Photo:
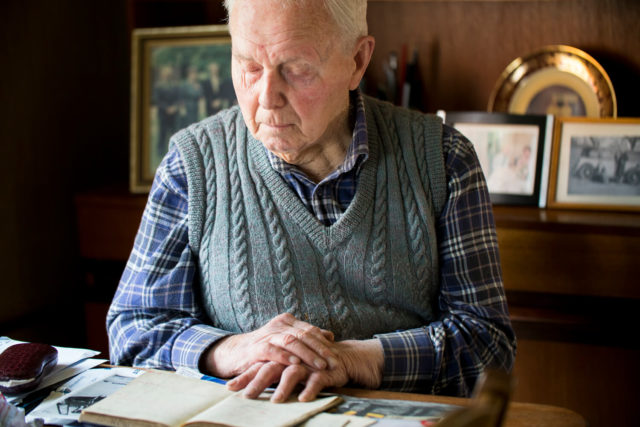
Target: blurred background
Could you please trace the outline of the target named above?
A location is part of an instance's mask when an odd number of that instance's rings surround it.
[[[107,352],[103,318],[130,249],[146,196],[129,194],[131,31],[135,28],[214,24],[224,23],[224,14],[220,0],[0,0],[0,268],[0,336],[65,346],[87,346]],[[639,425],[640,417],[629,408],[638,400],[639,351],[631,315],[640,305],[636,261],[640,243],[640,221],[637,214],[561,217],[545,210],[510,210],[496,211],[508,295],[521,343],[517,371],[521,380],[515,399],[566,406],[583,414],[594,426],[618,420],[621,425]],[[369,1],[369,27],[377,42],[373,60],[365,79],[365,90],[372,95],[384,96],[385,68],[390,55],[416,51],[416,94],[412,106],[427,112],[443,110],[485,110],[493,87],[506,66],[514,59],[550,44],[567,44],[584,50],[598,60],[609,74],[617,95],[618,116],[640,117],[640,3],[634,0],[508,0]],[[546,258],[537,259],[538,254],[555,248]],[[611,318],[603,327],[600,318]]]

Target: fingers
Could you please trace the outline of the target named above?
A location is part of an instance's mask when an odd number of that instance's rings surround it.
[[[302,402],[308,402],[314,400],[320,391],[325,388],[328,384],[328,378],[326,372],[313,372],[309,377],[306,382],[305,386],[302,392],[298,395],[298,400]]]
[[[304,383],[304,387],[297,400],[305,402],[314,400],[325,387],[334,386],[343,386],[348,380],[345,369],[339,369],[334,371],[324,370],[315,370],[303,365],[284,365],[273,362],[259,363],[254,365],[244,373],[233,380],[227,383],[227,387],[234,392],[244,388],[243,396],[247,398],[258,398],[262,392],[274,383],[280,381],[270,400],[275,403],[285,402],[294,392],[297,385]]]
[[[310,350],[305,348],[302,349],[296,348],[300,345],[285,347],[282,343],[283,337],[275,335],[270,337],[268,341],[260,343],[255,350],[255,361],[272,361],[286,365],[299,364],[302,362],[301,357],[295,353],[300,353],[304,350],[311,354]]]
[[[301,357],[308,365],[318,369],[324,369],[328,367],[332,369],[337,365],[337,360],[335,352],[332,350],[333,338],[333,334],[328,331],[324,331],[316,327],[312,326],[306,329],[300,329],[296,335],[296,339],[312,351],[315,355],[319,356],[321,360],[315,358],[312,365],[309,363],[308,359]],[[330,335],[330,340],[325,336]]]
[[[233,379],[227,382],[227,388],[232,391],[238,391],[246,387],[254,378],[265,363],[256,363],[249,368],[243,373],[239,375]]]
[[[227,383],[228,390],[237,391],[244,388],[243,396],[247,398],[256,399],[266,389],[279,380],[283,372],[288,366],[273,362],[259,363],[254,365],[244,373]]]
[[[275,353],[267,359],[286,364],[298,364],[296,357],[309,366],[318,369],[334,368],[337,363],[337,357],[331,349],[334,337],[332,332],[319,328],[308,323],[297,319],[289,313],[284,313],[276,317],[263,327],[265,340],[275,346],[285,351],[280,354],[277,349],[268,349]]]
[[[275,362],[269,362],[262,365],[253,379],[245,388],[243,393],[244,397],[252,399],[258,398],[264,390],[270,387],[273,383],[277,382],[286,366]]]
[[[324,337],[329,341],[333,342],[335,341],[335,337],[333,333],[334,332],[328,331],[330,330],[321,329],[321,332]]]
[[[277,387],[271,398],[271,402],[278,403],[285,402],[293,392],[296,386],[303,381],[309,374],[308,368],[300,365],[293,365],[285,368],[281,375],[280,382]]]
[[[285,365],[305,364],[314,369],[333,369],[338,363],[338,359],[334,350],[335,345],[333,333],[297,319],[288,312],[277,316],[260,328],[251,332],[229,336],[222,339],[209,349],[205,358],[205,368],[207,372],[217,376],[227,378],[247,372],[249,368],[259,362],[275,362]]]
[[[317,369],[325,369],[330,362],[327,360],[333,358],[334,356],[327,346],[320,342],[314,337],[307,334],[304,331],[294,335],[290,333],[276,335],[271,338],[270,343],[282,348],[301,360],[308,365]],[[289,364],[296,364],[294,363],[286,363]]]
[[[306,367],[301,365],[295,365],[287,366],[273,362],[255,364],[247,371],[233,380],[227,383],[227,387],[232,391],[237,391],[244,388],[243,396],[252,399],[258,398],[261,394],[275,382],[279,380],[279,384],[271,397],[271,401],[275,403],[281,403],[286,401],[294,391],[297,385],[303,382],[308,378],[315,378],[312,382],[305,387],[304,396],[301,394],[298,400],[305,401],[312,401],[316,396],[324,387],[325,382],[322,375],[316,375]]]
[[[334,335],[331,331],[323,329],[300,320],[291,315],[290,315],[293,320],[291,324],[292,327],[302,330],[315,335],[321,335],[325,339],[332,342],[334,341]]]

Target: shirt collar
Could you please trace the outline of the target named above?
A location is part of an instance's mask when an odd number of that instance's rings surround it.
[[[357,174],[362,164],[367,160],[369,152],[368,147],[368,141],[364,100],[362,93],[358,88],[350,93],[350,106],[352,114],[354,114],[354,129],[352,135],[352,141],[348,148],[343,163],[333,172],[324,178],[322,182],[335,178],[340,175],[348,172],[355,168]],[[300,169],[293,165],[286,162],[265,148],[268,158],[273,169],[282,175],[305,175]]]

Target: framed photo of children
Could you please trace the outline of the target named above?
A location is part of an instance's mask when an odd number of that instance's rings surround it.
[[[131,116],[130,188],[135,194],[149,191],[157,167],[167,152],[170,138],[177,131],[235,104],[236,100],[231,79],[231,39],[226,25],[135,29],[132,36]]]
[[[521,115],[502,113],[474,112],[446,112],[444,121],[462,133],[472,142],[486,179],[492,203],[497,204],[544,206],[546,202],[546,186],[548,175],[548,162],[551,140],[552,116],[538,115]]]
[[[558,119],[555,127],[548,203],[549,207],[606,210],[640,211],[640,118],[597,119],[569,117]]]

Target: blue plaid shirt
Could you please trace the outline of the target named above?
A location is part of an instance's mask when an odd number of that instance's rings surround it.
[[[511,369],[515,352],[515,339],[508,315],[502,282],[497,240],[491,206],[483,175],[471,143],[454,130],[445,126],[443,136],[448,198],[437,223],[441,281],[439,299],[440,319],[420,328],[380,335],[385,359],[382,388],[440,394],[468,395],[473,385],[465,380],[481,371],[486,363]],[[197,279],[197,260],[188,242],[187,180],[183,162],[177,150],[171,150],[158,168],[132,252],[107,317],[112,363],[173,369],[183,366],[198,369],[201,354],[224,334],[206,324],[206,317],[193,286]],[[316,185],[296,169],[272,157],[273,165],[322,222],[330,223],[336,220],[348,205],[355,190],[359,168],[367,156],[365,123],[362,100],[357,102],[354,138],[343,165],[335,172]]]

